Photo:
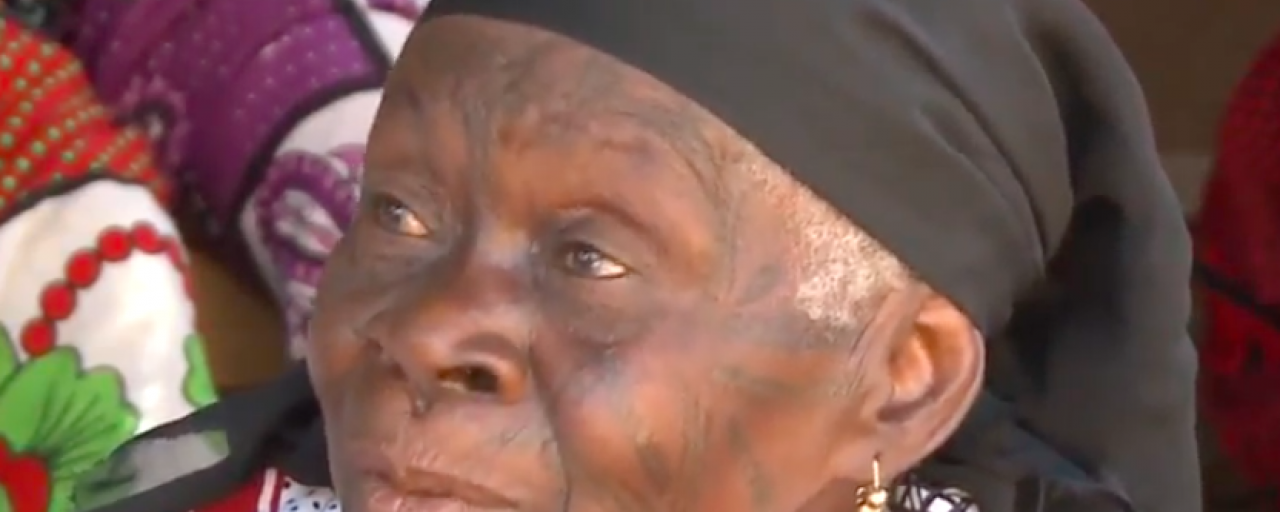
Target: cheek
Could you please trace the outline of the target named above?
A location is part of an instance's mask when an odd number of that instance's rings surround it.
[[[605,486],[625,488],[637,493],[669,491],[674,486],[699,476],[707,467],[706,455],[713,426],[711,422],[714,390],[707,385],[711,358],[702,353],[699,345],[675,336],[675,332],[655,330],[645,339],[631,341],[599,355],[562,381],[563,385],[544,400],[567,471],[581,479],[610,482]]]

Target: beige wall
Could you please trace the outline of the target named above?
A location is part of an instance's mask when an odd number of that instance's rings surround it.
[[[1274,34],[1280,31],[1280,0],[1086,0],[1108,26],[1131,62],[1144,86],[1171,178],[1190,208],[1195,206],[1199,183],[1207,170],[1206,158],[1212,151],[1219,116],[1232,87],[1245,71],[1255,52]]]

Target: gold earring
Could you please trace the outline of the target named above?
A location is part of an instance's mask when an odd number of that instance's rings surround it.
[[[882,485],[880,467],[878,456],[872,460],[873,472],[871,485],[862,487],[858,489],[859,512],[883,512],[887,504],[889,497],[889,491]]]

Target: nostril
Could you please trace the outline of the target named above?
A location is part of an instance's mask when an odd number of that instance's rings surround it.
[[[493,395],[498,395],[501,391],[500,377],[493,371],[486,367],[477,365],[468,365],[443,370],[437,375],[441,386],[460,392]]]

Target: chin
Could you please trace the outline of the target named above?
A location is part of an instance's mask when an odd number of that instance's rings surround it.
[[[501,509],[483,508],[452,498],[418,497],[401,495],[399,496],[380,496],[376,498],[348,505],[344,503],[344,512],[488,512],[493,511],[508,512],[516,512],[511,509]]]

